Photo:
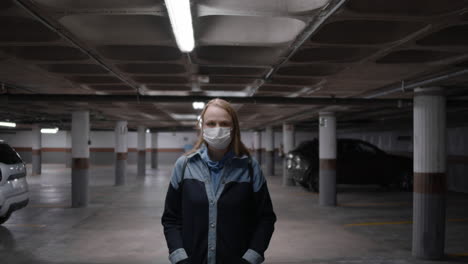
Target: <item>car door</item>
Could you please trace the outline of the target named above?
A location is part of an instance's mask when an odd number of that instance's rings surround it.
[[[375,184],[380,183],[382,178],[382,174],[385,168],[383,168],[382,163],[382,159],[379,150],[374,146],[366,142],[356,142],[356,152],[359,153],[355,156],[360,160],[355,164],[359,164],[361,172],[362,177],[358,179],[358,183],[363,184]]]
[[[338,154],[337,161],[338,169],[337,173],[338,177],[338,183],[345,184],[354,184],[359,183],[359,180],[362,176],[362,163],[363,159],[358,156],[359,153],[356,145],[353,141],[347,140],[343,140],[338,142]]]

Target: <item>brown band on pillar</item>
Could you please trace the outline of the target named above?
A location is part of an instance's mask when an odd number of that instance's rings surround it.
[[[72,149],[70,148],[66,148],[66,150],[64,150],[68,153],[71,153],[72,151]]]
[[[146,152],[146,150],[138,150],[138,154],[140,155],[141,154],[145,154]]]
[[[41,149],[32,149],[32,155],[41,155]]]
[[[116,152],[116,159],[119,160],[127,160],[128,154],[127,152],[123,152],[123,153],[118,152],[117,154]]]
[[[320,159],[320,163],[319,166],[321,170],[336,170],[336,159]]]
[[[414,192],[418,193],[427,194],[445,194],[447,187],[447,178],[445,173],[418,173],[414,172]]]
[[[72,169],[88,169],[89,167],[89,158],[73,158],[72,161]]]
[[[153,149],[155,148],[151,149],[152,154],[153,153],[157,153],[157,149]]]

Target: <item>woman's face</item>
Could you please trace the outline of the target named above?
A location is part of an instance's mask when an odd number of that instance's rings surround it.
[[[231,117],[227,111],[219,107],[214,105],[210,105],[206,110],[206,111],[203,118],[203,128],[213,128],[219,126],[219,127],[223,127],[232,128],[233,126],[232,118]]]

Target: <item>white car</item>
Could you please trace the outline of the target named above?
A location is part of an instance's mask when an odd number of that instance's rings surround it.
[[[24,162],[16,151],[3,141],[0,141],[0,224],[2,224],[8,220],[13,212],[25,207],[29,201],[28,185],[26,179],[26,167]]]

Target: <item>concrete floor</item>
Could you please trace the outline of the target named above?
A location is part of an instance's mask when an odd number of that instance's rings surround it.
[[[15,213],[7,223],[0,227],[0,264],[30,263],[37,264],[89,264],[93,263],[108,264],[147,264],[168,263],[166,246],[160,222],[165,194],[169,182],[170,167],[153,170],[148,169],[145,180],[136,180],[136,166],[130,166],[128,185],[121,187],[113,187],[113,167],[95,167],[91,168],[90,205],[87,209],[70,209],[70,170],[61,165],[47,165],[43,166],[43,176],[29,177],[31,200],[29,207]],[[307,192],[299,187],[281,187],[280,177],[269,178],[269,186],[278,220],[270,247],[266,254],[267,263],[439,263],[468,263],[468,194],[450,193],[448,198],[446,248],[447,256],[445,260],[436,262],[416,260],[411,257],[411,223],[411,208],[412,194],[385,190],[375,187],[358,187],[340,186],[338,199],[340,206],[336,208],[319,208],[316,194]]]

